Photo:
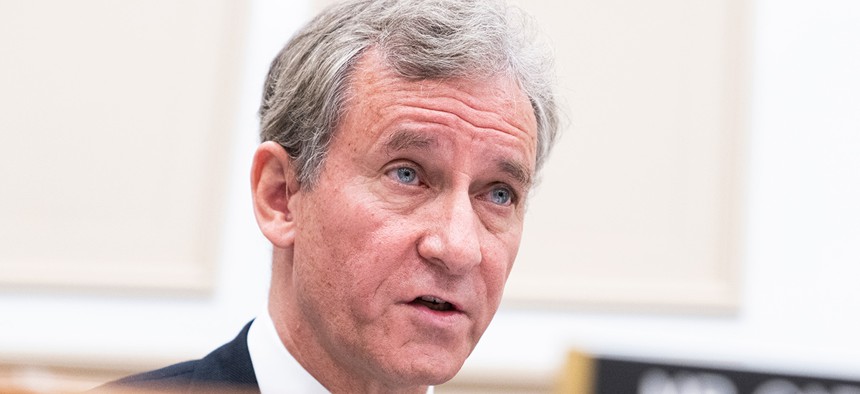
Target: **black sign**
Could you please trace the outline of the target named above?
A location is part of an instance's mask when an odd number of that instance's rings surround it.
[[[678,365],[598,358],[592,359],[590,368],[592,376],[591,392],[595,394],[823,394],[860,394],[860,381],[841,380],[797,375],[789,375],[722,369],[694,367]]]

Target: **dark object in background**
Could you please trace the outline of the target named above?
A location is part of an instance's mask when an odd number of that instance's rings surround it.
[[[574,352],[569,357],[560,386],[560,392],[575,394],[663,394],[667,393],[682,394],[860,394],[860,380],[843,380],[809,376],[780,374],[683,365],[654,362],[626,360],[607,358],[593,358],[583,354]]]

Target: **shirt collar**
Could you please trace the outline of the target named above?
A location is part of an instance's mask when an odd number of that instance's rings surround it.
[[[267,309],[253,321],[248,333],[247,339],[250,356],[261,394],[290,393],[325,394],[330,393],[314,377],[303,368],[287,350],[281,341]]]
[[[323,386],[308,372],[301,365],[287,350],[281,341],[267,308],[252,322],[247,337],[247,343],[253,367],[261,394],[292,393],[326,394],[330,392]],[[434,386],[428,386],[426,394],[434,394]]]

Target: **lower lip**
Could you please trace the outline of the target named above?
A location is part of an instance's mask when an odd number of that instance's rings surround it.
[[[434,310],[420,304],[412,303],[405,304],[416,312],[416,316],[420,322],[441,328],[449,327],[465,319],[465,314],[460,311],[449,310],[447,311],[440,311]]]

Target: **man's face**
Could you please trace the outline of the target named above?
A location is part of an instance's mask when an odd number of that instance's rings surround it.
[[[293,248],[292,282],[300,319],[313,329],[315,340],[343,367],[375,380],[411,384],[437,384],[454,376],[483,333],[497,309],[520,242],[526,198],[534,172],[536,141],[536,124],[532,108],[514,80],[506,76],[481,80],[407,81],[396,76],[374,52],[368,52],[357,63],[345,112],[339,125],[317,184],[310,190],[301,189],[289,201],[297,230]]]

